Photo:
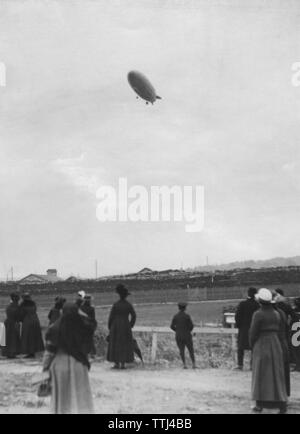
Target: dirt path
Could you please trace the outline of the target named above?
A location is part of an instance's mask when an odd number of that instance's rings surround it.
[[[113,371],[107,363],[94,363],[91,372],[91,381],[97,413],[135,413],[139,414],[146,413],[162,414],[167,413],[249,413],[251,409],[250,392],[251,372],[239,372],[219,369],[191,370],[186,371],[176,368],[167,369],[163,368],[147,367],[143,369],[139,367],[125,371]],[[36,390],[31,385],[31,379],[34,374],[40,371],[40,363],[27,361],[9,362],[5,360],[0,360],[0,414],[9,413],[49,413],[49,399],[40,400],[36,396]],[[289,413],[300,413],[300,374],[292,373],[292,380],[293,392],[290,402]]]

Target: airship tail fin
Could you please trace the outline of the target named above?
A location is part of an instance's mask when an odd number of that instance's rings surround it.
[[[156,99],[162,99],[160,96],[156,95]]]

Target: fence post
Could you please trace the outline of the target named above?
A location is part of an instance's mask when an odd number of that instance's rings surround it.
[[[232,349],[232,356],[235,361],[235,355],[236,345],[234,329],[235,329],[235,324],[231,324],[232,334],[231,333]]]
[[[151,362],[154,363],[155,363],[157,350],[157,333],[155,332],[153,332],[152,337],[151,355]]]

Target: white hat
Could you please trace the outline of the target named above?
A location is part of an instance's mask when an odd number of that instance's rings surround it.
[[[272,293],[269,289],[263,288],[262,288],[258,291],[257,296],[258,301],[262,302],[263,303],[268,304],[272,302]]]
[[[78,294],[81,298],[84,298],[86,294],[85,291],[79,291]]]

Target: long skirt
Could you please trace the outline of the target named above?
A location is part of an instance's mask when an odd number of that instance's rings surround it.
[[[16,355],[20,354],[21,347],[20,330],[20,324],[13,321],[6,320],[5,322],[6,336],[6,346],[5,351],[4,353],[6,357],[11,358],[15,357]]]
[[[29,316],[24,319],[22,324],[21,343],[21,350],[22,354],[33,354],[44,351],[44,344],[39,320],[37,316]]]
[[[51,403],[51,409],[53,414],[94,414],[93,401],[89,379],[88,368],[69,355],[62,353],[58,353],[52,363],[50,368],[52,392]]]
[[[277,332],[262,333],[253,349],[252,376],[252,399],[259,402],[262,407],[265,403],[268,408],[272,402],[274,407],[280,407],[281,404],[287,402],[287,395],[284,362],[282,347]]]
[[[123,318],[116,318],[111,327],[110,331],[108,351],[107,359],[109,362],[120,363],[130,363],[134,362],[134,346],[132,332],[130,325],[128,320]]]

